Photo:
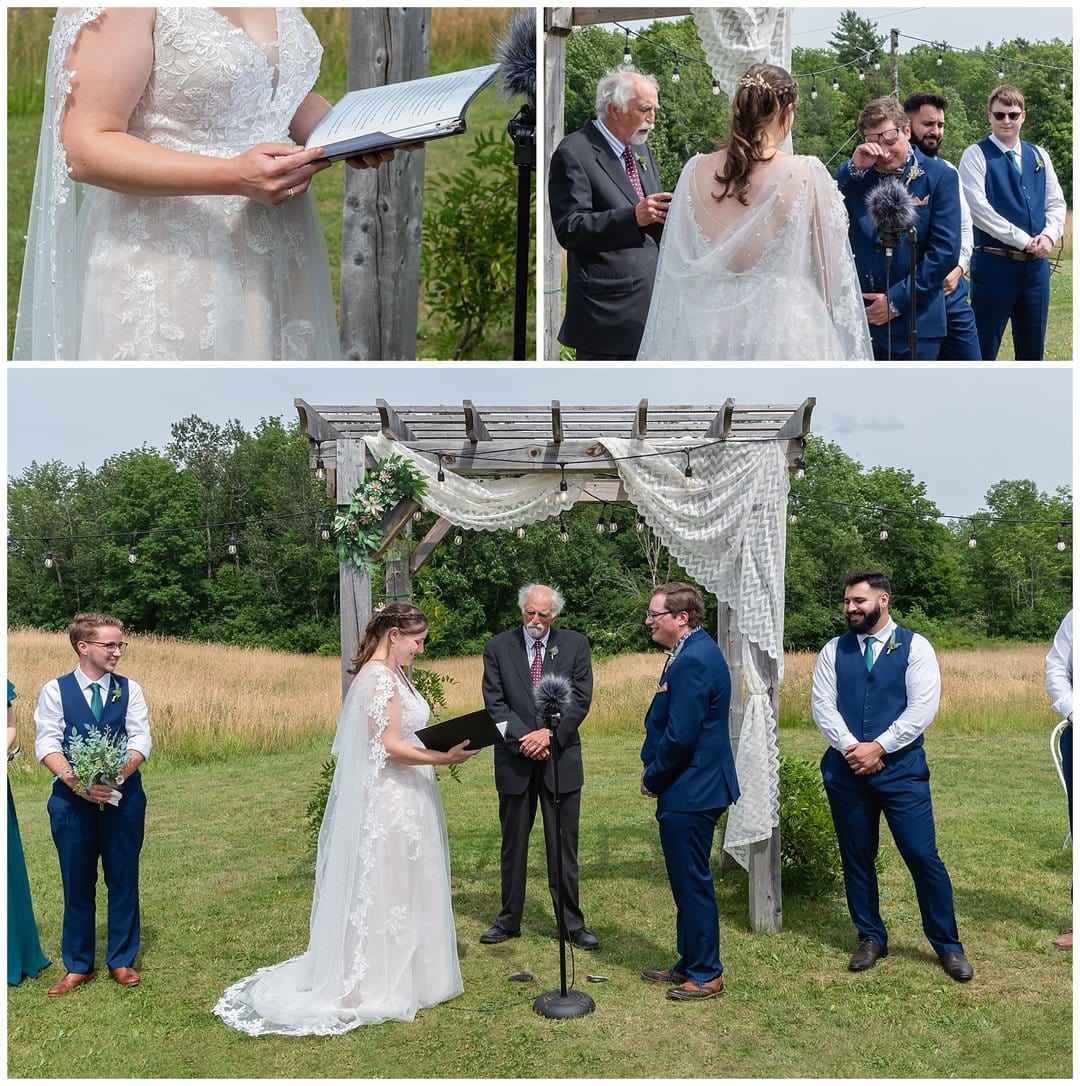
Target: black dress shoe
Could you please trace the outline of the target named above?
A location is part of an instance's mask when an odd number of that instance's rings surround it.
[[[569,934],[569,941],[576,947],[585,950],[590,951],[599,949],[599,940],[590,932],[586,928],[582,928]]]
[[[479,939],[480,943],[487,944],[498,944],[506,941],[511,938],[516,938],[520,937],[520,930],[512,932],[508,932],[497,925],[493,925],[482,934]]]
[[[963,952],[947,952],[939,955],[939,959],[944,970],[954,981],[965,982],[973,979],[973,969]]]
[[[872,940],[865,939],[860,942],[849,963],[848,969],[855,972],[864,971],[874,966],[878,959],[886,957],[888,953],[887,947],[881,945]]]

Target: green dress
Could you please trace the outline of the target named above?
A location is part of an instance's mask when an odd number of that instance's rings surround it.
[[[7,792],[8,824],[7,847],[8,892],[7,897],[8,962],[7,967],[9,985],[18,985],[27,976],[35,977],[51,963],[42,952],[32,906],[29,882],[15,808],[9,785]],[[8,681],[8,705],[15,697],[14,687]]]

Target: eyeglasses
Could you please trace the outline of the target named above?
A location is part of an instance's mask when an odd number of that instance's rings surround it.
[[[665,614],[672,615],[676,613],[669,610],[659,611],[646,610],[645,615],[646,621],[653,620]]]
[[[529,616],[543,619],[551,618],[551,612],[528,609],[523,609],[523,615],[529,617]]]
[[[108,652],[122,652],[127,648],[129,643],[125,642],[108,642],[106,643],[93,641],[89,641],[85,644],[90,644],[102,647]]]
[[[1000,122],[1006,119],[1013,121],[1019,119],[1022,115],[1022,111],[992,111],[991,115],[992,115],[994,119]]]
[[[881,143],[888,145],[895,143],[900,138],[901,132],[901,128],[896,127],[874,134],[865,133],[864,137],[867,141]]]

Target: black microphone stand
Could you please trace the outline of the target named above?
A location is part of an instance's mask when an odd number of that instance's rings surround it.
[[[535,106],[526,100],[516,116],[507,123],[507,131],[514,141],[514,164],[518,167],[515,296],[513,326],[513,360],[524,360],[527,324],[527,310],[529,283],[529,248],[531,233],[530,201],[533,175],[536,168],[535,123]]]
[[[909,256],[909,360],[913,362],[916,358],[917,344],[916,303],[916,230],[914,226],[908,228]]]
[[[551,731],[550,754],[552,761],[554,791],[554,815],[557,863],[556,919],[559,932],[560,956],[560,989],[545,992],[536,997],[532,1006],[537,1013],[548,1019],[565,1019],[585,1016],[595,1010],[595,1001],[586,993],[567,988],[566,959],[566,942],[567,936],[564,920],[561,803],[558,772],[559,760],[559,749],[557,739],[557,729],[562,713],[546,705],[542,711],[543,724]]]
[[[881,227],[882,243],[885,254],[885,289],[884,293],[887,306],[890,304],[888,295],[891,279],[890,272],[894,250],[899,244],[899,229],[891,223],[883,222]],[[887,344],[887,360],[892,360],[892,318],[886,322]]]

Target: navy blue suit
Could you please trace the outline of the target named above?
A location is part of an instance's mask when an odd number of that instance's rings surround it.
[[[946,275],[959,264],[961,229],[958,176],[952,168],[935,158],[928,158],[914,148],[900,176],[917,205],[916,238],[916,297],[917,359],[935,360],[948,328],[943,286]],[[876,358],[887,358],[891,333],[891,358],[909,358],[908,330],[910,309],[909,240],[903,233],[886,275],[886,259],[879,232],[874,228],[866,208],[866,197],[886,178],[871,168],[860,176],[853,173],[850,162],[842,163],[836,179],[848,210],[850,243],[863,293],[886,293],[899,314],[887,325],[871,325],[870,330]]]
[[[57,849],[64,893],[62,956],[69,973],[89,973],[95,966],[95,898],[99,859],[108,891],[107,966],[111,969],[132,966],[139,948],[140,928],[138,889],[138,862],[144,834],[146,799],[138,770],[129,776],[121,789],[123,797],[118,806],[99,806],[78,796],[63,782],[55,781],[47,807],[54,841]],[[124,735],[129,696],[128,680],[113,673],[111,690],[120,692],[118,699],[111,696],[105,701],[100,722],[95,720],[73,673],[58,679],[65,724],[63,744],[66,748],[73,735],[101,731],[115,735]]]
[[[963,949],[958,936],[950,877],[938,853],[929,784],[929,773],[921,734],[905,748],[883,755],[884,769],[869,775],[857,775],[848,765],[842,753],[830,746],[821,760],[822,777],[830,803],[842,858],[848,907],[860,940],[869,939],[887,948],[887,932],[880,913],[876,864],[879,844],[880,816],[884,814],[898,849],[913,877],[925,934],[938,955]],[[837,708],[850,731],[860,743],[877,739],[907,707],[906,676],[912,633],[897,626],[892,637],[898,648],[880,651],[872,670],[867,672],[856,634],[849,632],[839,638],[836,650]]]
[[[983,360],[996,360],[1006,325],[1012,320],[1015,360],[1043,360],[1049,304],[1049,259],[1014,260],[1000,254],[980,252],[980,247],[1009,250],[1013,248],[975,225],[973,229],[975,250],[971,260],[972,302]],[[1046,228],[1046,173],[1040,152],[1031,144],[1021,141],[1022,174],[990,139],[986,138],[977,145],[986,160],[985,197],[1001,217],[1035,237]]]
[[[740,797],[728,726],[731,686],[727,664],[718,646],[704,630],[697,628],[686,639],[662,677],[645,719],[646,736],[641,752],[644,789],[657,795],[657,817],[666,867],[677,911],[676,925],[678,960],[671,970],[701,983],[713,980],[724,971],[719,955],[719,917],[709,860],[717,821],[725,809]]]

